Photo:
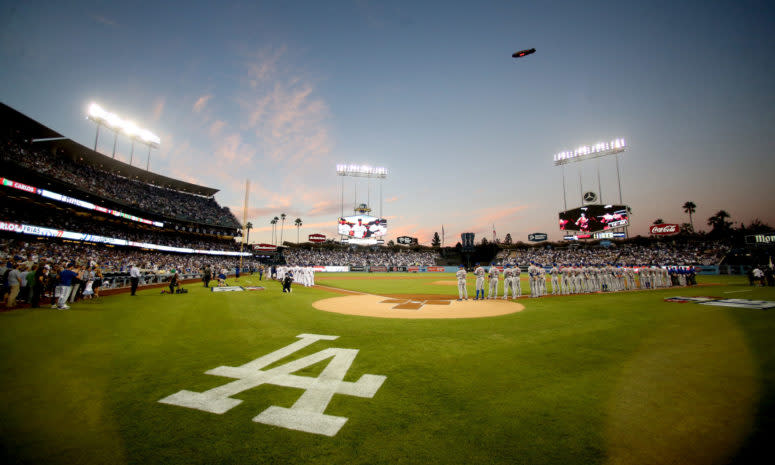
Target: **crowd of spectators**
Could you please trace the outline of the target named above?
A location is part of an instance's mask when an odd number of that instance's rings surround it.
[[[369,249],[334,249],[311,248],[307,249],[289,249],[284,252],[285,261],[290,265],[337,266],[427,266],[435,265],[439,256],[437,252],[427,251],[395,251],[388,249],[373,250]]]
[[[239,250],[239,245],[233,239],[220,239],[214,236],[199,236],[191,234],[184,235],[178,232],[151,227],[143,228],[133,224],[131,228],[124,224],[115,222],[111,219],[101,220],[84,215],[75,215],[65,210],[29,208],[20,203],[2,202],[0,206],[0,220],[10,222],[26,224],[107,237],[174,247],[183,247],[206,250],[233,251]]]
[[[239,257],[196,254],[169,253],[122,247],[106,247],[95,244],[62,242],[50,240],[0,239],[0,263],[24,263],[28,268],[35,264],[63,265],[69,263],[74,263],[81,266],[95,266],[106,274],[117,274],[128,273],[130,265],[134,264],[145,273],[166,272],[173,269],[185,273],[199,273],[206,265],[218,269],[234,270],[240,262]],[[250,257],[243,258],[243,267],[258,267],[259,262]]]
[[[667,242],[654,242],[648,245],[620,244],[616,247],[593,247],[541,248],[537,247],[522,249],[512,249],[500,251],[496,260],[499,264],[528,265],[532,261],[543,265],[558,264],[575,264],[594,265],[617,264],[628,266],[655,265],[675,265],[679,266],[698,265],[718,265],[723,258],[729,251],[730,247],[720,242],[705,241],[672,244]]]
[[[0,160],[4,163],[10,162],[67,183],[101,197],[133,206],[141,210],[170,218],[216,226],[238,229],[240,224],[227,207],[220,207],[213,197],[206,197],[165,188],[130,179],[83,164],[78,163],[46,151],[34,151],[11,141],[6,141],[0,154]]]

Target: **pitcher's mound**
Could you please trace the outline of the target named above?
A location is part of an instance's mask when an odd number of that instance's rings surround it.
[[[445,299],[441,297],[430,299],[426,296],[386,297],[366,294],[336,297],[319,300],[313,303],[313,307],[320,310],[344,314],[385,318],[433,319],[448,318],[473,318],[503,315],[522,311],[524,306],[513,301],[497,299],[476,301],[470,299],[461,301]]]

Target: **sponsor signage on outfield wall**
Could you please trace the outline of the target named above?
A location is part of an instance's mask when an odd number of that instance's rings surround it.
[[[272,252],[276,251],[277,247],[275,245],[269,244],[259,243],[261,244],[253,244],[253,249],[254,251],[263,252]]]
[[[308,237],[308,241],[311,242],[316,243],[325,242],[326,238],[326,236],[322,234],[318,233],[314,233],[316,234],[310,234]]]
[[[369,269],[370,272],[387,272],[388,270],[389,269],[385,266],[370,266]]]
[[[84,209],[96,211],[129,220],[159,227],[163,227],[165,223],[157,221],[153,221],[124,213],[120,211],[110,209],[85,201],[70,197],[40,188],[38,188],[0,177],[0,184],[30,193],[37,194],[49,199],[77,206]]]
[[[660,224],[658,225],[654,225],[649,228],[649,234],[654,235],[672,235],[680,233],[680,228],[678,224]]]
[[[7,222],[0,221],[0,231],[12,232],[37,236],[42,237],[53,237],[77,241],[106,244],[120,246],[126,246],[158,251],[227,256],[251,256],[250,252],[235,252],[212,250],[204,250],[167,246],[149,243],[139,242],[69,231],[52,229],[38,226]]]
[[[350,266],[350,271],[357,272],[359,272],[366,271],[366,267],[364,266]]]
[[[536,232],[538,233],[533,233],[528,235],[528,240],[532,242],[538,242],[545,241],[548,239],[548,235],[545,233],[540,233]]]
[[[407,271],[407,267],[403,266],[393,266],[395,267],[391,267],[391,271],[396,272],[405,272]]]
[[[425,269],[429,272],[444,272],[445,270],[446,269],[442,266],[430,266]]]

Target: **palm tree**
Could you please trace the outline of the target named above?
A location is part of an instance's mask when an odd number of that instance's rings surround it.
[[[300,218],[296,218],[294,222],[294,223],[297,228],[297,245],[299,242],[299,232],[300,228],[302,225],[303,224],[301,219]]]
[[[278,223],[279,219],[278,217],[274,217],[270,222],[273,228],[272,231],[272,243],[276,245],[276,224]]]
[[[284,223],[284,222],[286,218],[286,214],[282,212],[281,217],[282,221],[281,228],[281,233],[280,244],[282,247],[283,241]]]
[[[659,225],[664,224],[664,222],[662,218],[658,218],[652,223],[655,225]]]
[[[720,210],[713,216],[709,218],[707,224],[712,227],[711,234],[724,234],[728,232],[732,226],[732,222],[725,220],[731,216],[725,210]]]
[[[250,244],[249,243],[249,235],[250,231],[253,227],[252,223],[251,222],[247,222],[245,225],[246,231],[247,229],[247,234],[246,243]]]
[[[696,205],[693,201],[688,201],[684,203],[683,208],[684,212],[689,214],[690,218],[690,223],[692,231],[694,231],[693,224],[692,214],[696,212]]]

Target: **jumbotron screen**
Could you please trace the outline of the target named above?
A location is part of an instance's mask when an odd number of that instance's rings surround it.
[[[628,225],[629,221],[627,207],[623,205],[587,205],[587,206],[565,211],[559,213],[559,225],[561,230],[592,232],[622,227]]]
[[[387,229],[387,220],[365,215],[354,215],[356,216],[340,217],[338,224],[338,234],[354,239],[365,239],[376,238],[385,236]]]

